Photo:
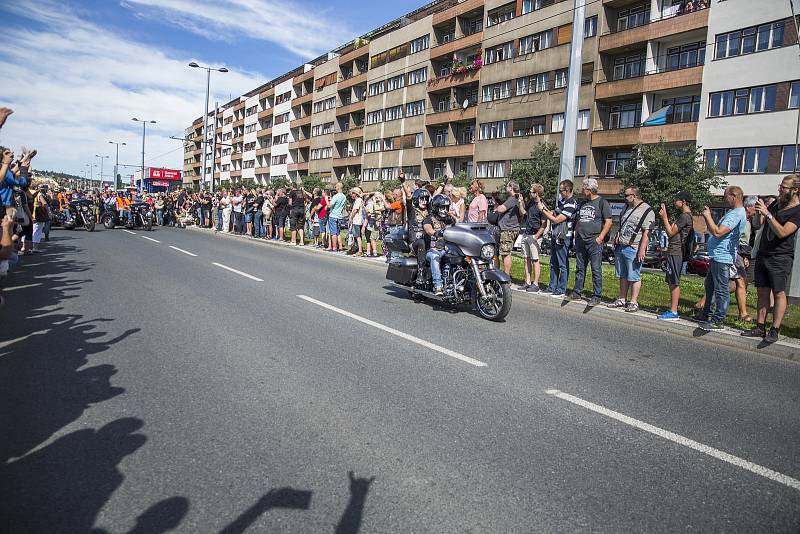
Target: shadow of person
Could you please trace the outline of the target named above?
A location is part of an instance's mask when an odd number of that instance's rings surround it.
[[[130,534],[160,534],[175,529],[182,521],[189,509],[189,501],[184,497],[172,497],[161,501],[153,505],[137,517],[135,527],[127,533]]]
[[[116,489],[121,485],[124,478],[118,467],[121,460],[143,446],[146,441],[145,435],[136,432],[142,428],[143,422],[136,418],[120,418],[98,429],[85,429],[70,433],[23,457],[0,466],[0,532],[37,532],[77,534],[91,532],[98,513]]]
[[[276,508],[286,508],[302,510],[309,509],[312,492],[305,490],[298,490],[288,487],[272,489],[249,508],[243,512],[232,522],[221,530],[219,534],[240,534],[244,532],[262,515],[271,509]]]
[[[354,472],[348,472],[349,481],[350,499],[336,527],[335,534],[356,534],[360,529],[366,497],[369,490],[369,486],[374,482],[375,477],[368,478],[358,478],[354,477]]]

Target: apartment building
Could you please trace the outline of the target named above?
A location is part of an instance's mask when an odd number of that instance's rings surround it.
[[[527,158],[535,144],[548,141],[561,145],[564,127],[567,79],[573,19],[571,0],[437,0],[314,60],[223,106],[214,123],[218,144],[213,176],[221,182],[286,177],[295,181],[314,174],[332,182],[346,176],[357,176],[368,190],[404,171],[407,176],[434,179],[463,172],[496,186],[509,176],[514,161]],[[635,144],[665,141],[679,150],[699,141],[713,165],[750,193],[772,192],[777,174],[794,165],[794,136],[800,92],[798,68],[779,68],[797,64],[797,37],[788,7],[782,0],[764,0],[757,11],[746,0],[601,0],[585,5],[575,176],[599,175],[603,194],[619,194],[618,173],[632,162]],[[201,158],[202,118],[187,128],[186,181],[198,181]]]
[[[700,109],[704,116],[698,128],[698,140],[704,151],[706,162],[725,176],[728,183],[741,186],[749,194],[776,194],[781,175],[795,173],[797,160],[795,148],[800,102],[800,60],[798,54],[796,27],[788,1],[762,1],[757,6],[743,0],[715,2],[709,14],[709,59],[703,77]]]

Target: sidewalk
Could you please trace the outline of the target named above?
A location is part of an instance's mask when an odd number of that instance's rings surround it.
[[[606,307],[604,303],[599,306],[591,307],[585,302],[573,302],[543,294],[531,293],[519,289],[517,285],[513,284],[515,298],[521,298],[540,305],[559,308],[570,313],[591,314],[596,317],[615,322],[642,327],[661,332],[668,332],[687,337],[701,338],[705,341],[719,345],[800,362],[800,342],[785,337],[772,345],[759,339],[740,337],[741,330],[728,327],[721,331],[707,332],[699,328],[699,322],[693,319],[683,318],[677,321],[658,321],[656,313],[641,311],[631,313]],[[384,258],[355,257],[341,253],[332,253],[306,245],[302,247],[294,246],[289,243],[219,232],[190,225],[187,230],[211,234],[223,238],[238,239],[267,246],[285,247],[312,254],[318,254],[343,260],[382,266],[386,265]]]

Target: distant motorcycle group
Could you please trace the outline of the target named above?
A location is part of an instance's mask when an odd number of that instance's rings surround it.
[[[84,196],[79,192],[56,192],[58,196],[54,200],[51,219],[53,226],[59,226],[68,230],[73,230],[82,228],[89,232],[94,232],[97,223],[102,224],[104,228],[111,230],[117,227],[133,228],[140,228],[146,231],[151,231],[155,220],[153,209],[148,203],[139,201],[130,194],[103,193],[98,196],[91,192]]]

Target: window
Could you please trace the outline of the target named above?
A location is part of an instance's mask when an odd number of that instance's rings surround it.
[[[776,110],[775,109],[775,105],[777,92],[777,85],[772,85],[768,86],[751,88],[750,92],[750,96],[748,113],[756,113]]]
[[[574,171],[574,176],[585,176],[586,172],[586,156],[576,156],[575,160]]]
[[[765,147],[760,148],[745,148],[742,169],[742,173],[766,173],[769,149]]]
[[[383,110],[379,110],[373,112],[367,113],[366,120],[368,125],[383,122]]]
[[[281,114],[274,117],[274,122],[276,125],[284,123],[289,121],[290,117],[290,113],[286,111],[286,113]]]
[[[728,173],[733,174],[744,173],[749,174],[766,173],[769,153],[769,147],[755,147],[750,148],[714,149],[705,151],[706,167],[715,169],[720,173]]]
[[[589,38],[597,36],[597,30],[598,18],[596,14],[595,16],[589,17],[585,19],[584,28],[584,38]]]
[[[508,42],[498,46],[487,48],[483,60],[486,65],[509,59],[513,56],[513,42]]]
[[[384,110],[384,120],[387,121],[395,120],[403,118],[403,110],[402,105],[399,105],[388,108]]]
[[[564,128],[565,115],[562,113],[552,115],[551,132],[554,133],[563,132]]]
[[[503,178],[506,174],[506,162],[502,161],[490,161],[488,162],[479,162],[477,165],[477,178]]]
[[[641,126],[641,103],[632,104],[626,104],[611,106],[609,116],[609,129],[617,129],[637,127]]]
[[[554,87],[555,89],[566,87],[567,83],[567,77],[568,69],[563,69],[561,70],[555,71],[554,80]]]
[[[747,28],[728,33],[717,35],[715,59],[720,59],[744,55],[765,50],[782,47],[784,39],[785,21],[779,21],[754,27]]]
[[[782,146],[782,155],[780,172],[795,173],[798,168],[798,159],[795,145]]]
[[[526,77],[525,78],[521,78],[517,80],[516,85],[516,90],[515,94],[519,96],[520,95],[524,95],[528,93],[530,88],[530,78]]]
[[[364,153],[371,153],[380,151],[382,146],[382,139],[376,139],[372,140],[365,141],[364,146]]]
[[[436,130],[433,142],[433,146],[438,147],[448,146],[448,137],[449,133],[448,128],[444,127],[446,128],[441,128]]]
[[[337,97],[333,96],[323,100],[313,103],[313,113],[317,113],[331,109],[336,108],[336,98]]]
[[[690,96],[667,99],[662,100],[662,107],[671,106],[667,114],[667,123],[671,124],[680,123],[695,122],[699,121],[700,103],[701,96]]]
[[[374,96],[385,92],[385,80],[371,84],[368,89],[368,96]]]
[[[665,68],[668,71],[699,66],[704,65],[706,42],[701,40],[700,42],[688,44],[676,47],[668,48],[667,52]]]
[[[273,139],[273,145],[279,144],[283,144],[288,143],[288,134],[281,134],[283,135],[274,136]]]
[[[746,89],[740,89],[715,93],[710,94],[709,117],[715,117],[757,113],[776,110],[777,84]]]
[[[622,172],[627,165],[629,165],[632,160],[632,152],[612,152],[607,153],[604,168],[604,175],[609,176],[613,176]]]
[[[291,100],[291,91],[278,95],[276,98],[275,103],[277,105],[288,101]]]
[[[503,138],[508,137],[508,121],[500,121],[496,122],[486,123],[480,125],[480,139],[483,140]]]
[[[331,146],[323,148],[312,149],[310,159],[312,160],[327,159],[332,157],[333,150]]]
[[[316,136],[325,135],[333,133],[333,127],[334,123],[330,122],[325,124],[313,126],[311,130],[311,135],[312,137]]]
[[[254,141],[255,142],[246,143],[244,146],[244,151],[250,151],[255,150],[256,146],[256,142]],[[207,154],[207,156],[210,156],[210,154]]]
[[[246,116],[249,116],[254,114],[257,113],[258,109],[258,106],[256,105],[246,109]]]
[[[277,156],[272,156],[272,165],[276,165],[285,164],[287,160],[287,155],[279,155]]]
[[[427,81],[427,68],[421,68],[408,73],[408,80],[407,84],[412,85],[420,83]]]
[[[618,12],[617,21],[617,31],[623,31],[627,29],[637,27],[649,23],[650,9],[649,1],[648,4],[634,7],[629,9],[621,10]]]
[[[522,15],[532,12],[534,10],[541,8],[541,0],[523,0],[522,5]]]
[[[644,75],[644,62],[645,58],[643,52],[635,55],[619,57],[614,60],[613,79],[618,80],[638,77]]]
[[[416,134],[415,135],[415,140],[414,147],[421,147],[423,146],[424,138],[424,134],[422,133],[418,133]]]
[[[553,46],[553,30],[547,30],[530,36],[520,39],[520,46],[519,55],[529,54],[541,50],[549,48]]]
[[[714,169],[718,172],[721,173],[727,172],[728,151],[724,149],[718,149],[714,150],[705,150],[704,155],[707,168]]]
[[[791,87],[788,108],[793,109],[800,108],[800,81],[796,81],[791,83]]]
[[[581,110],[578,112],[577,129],[580,130],[588,130],[589,126],[589,122],[590,110]]]
[[[548,90],[549,73],[541,73],[535,75],[532,77],[531,86],[534,92],[540,92]]]
[[[255,159],[251,160],[248,160],[243,162],[242,168],[245,169],[255,168]]]
[[[376,181],[378,178],[378,173],[379,169],[364,169],[362,173],[362,177],[364,181]]]
[[[256,123],[252,124],[245,127],[245,133],[251,133],[257,131],[258,127],[258,124]]]
[[[509,81],[483,86],[483,101],[487,102],[511,97],[511,82]]]
[[[513,19],[515,15],[515,9],[513,5],[509,7],[504,7],[497,10],[488,14],[487,21],[487,28],[503,22]]]
[[[513,121],[512,132],[512,137],[521,137],[544,134],[545,133],[546,117],[542,116],[538,117],[520,119],[516,119]]]
[[[399,89],[405,86],[405,82],[406,78],[405,74],[401,74],[393,77],[386,80],[386,87],[387,91],[391,91]]]
[[[410,46],[409,53],[413,54],[429,48],[430,39],[430,35],[426,35],[410,42]]]
[[[411,117],[425,114],[425,100],[406,104],[405,117]]]

